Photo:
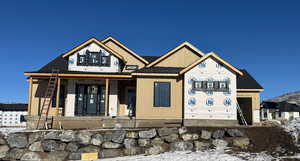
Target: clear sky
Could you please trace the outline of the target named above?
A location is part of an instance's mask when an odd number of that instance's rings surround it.
[[[0,102],[27,102],[28,84],[22,72],[37,70],[58,55],[67,51],[84,41],[92,37],[102,39],[110,35],[116,38],[140,55],[161,55],[185,41],[190,42],[205,53],[213,51],[236,67],[247,69],[265,89],[262,95],[263,100],[289,92],[300,90],[300,62],[300,1],[250,0],[246,1],[218,0],[196,1],[183,0],[157,1],[153,0],[145,1],[141,0],[133,1],[120,0],[116,1],[91,0],[85,1],[74,0],[66,1],[39,1],[25,1],[2,0],[0,7],[0,51],[1,57]]]

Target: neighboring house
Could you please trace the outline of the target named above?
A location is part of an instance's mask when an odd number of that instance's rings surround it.
[[[1,127],[25,127],[26,125],[25,119],[24,119],[27,114],[27,104],[15,103],[0,103],[0,121]]]
[[[52,69],[59,69],[58,89],[55,94],[49,113],[66,128],[81,128],[114,127],[116,123],[120,123],[124,127],[182,126],[211,126],[238,125],[237,106],[238,101],[249,124],[259,123],[260,93],[263,89],[246,70],[238,69],[212,52],[205,54],[188,42],[183,43],[159,57],[155,56],[140,56],[112,37],[109,37],[101,41],[94,38],[90,39],[71,50],[59,56],[37,71],[25,72],[29,82],[29,108],[28,127],[33,128],[36,124],[46,88]],[[58,111],[62,111],[62,116],[58,116]]]
[[[300,106],[299,106],[295,104],[284,101],[282,102],[273,102],[265,101],[261,103],[261,119],[262,121],[271,120],[291,120],[295,118],[299,117],[300,110]]]

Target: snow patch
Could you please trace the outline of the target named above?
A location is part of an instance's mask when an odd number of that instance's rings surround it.
[[[158,155],[143,156],[141,155],[136,156],[132,156],[113,158],[105,159],[101,159],[101,161],[243,161],[247,160],[254,161],[270,161],[274,158],[264,153],[248,153],[228,154],[224,153],[214,150],[207,150],[209,151],[199,152],[168,152]]]

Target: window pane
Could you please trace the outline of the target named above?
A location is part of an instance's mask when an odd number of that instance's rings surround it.
[[[213,89],[214,87],[214,83],[212,82],[208,82],[207,85],[208,90],[209,89]]]
[[[154,106],[157,107],[169,107],[170,105],[170,83],[168,82],[155,82],[154,85]]]

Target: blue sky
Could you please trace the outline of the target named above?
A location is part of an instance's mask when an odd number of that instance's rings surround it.
[[[0,45],[1,57],[0,102],[27,102],[28,84],[22,72],[37,70],[58,55],[65,52],[84,41],[92,37],[102,39],[110,35],[116,38],[140,55],[162,55],[186,40],[204,52],[213,51],[236,67],[247,69],[266,90],[261,94],[263,99],[274,97],[285,93],[299,90],[300,70],[300,1],[277,1],[273,0],[257,1],[223,0],[195,1],[184,0],[160,1],[153,0],[149,1],[95,1],[91,0],[87,1],[72,0],[68,1],[12,1],[1,1],[0,12]]]

